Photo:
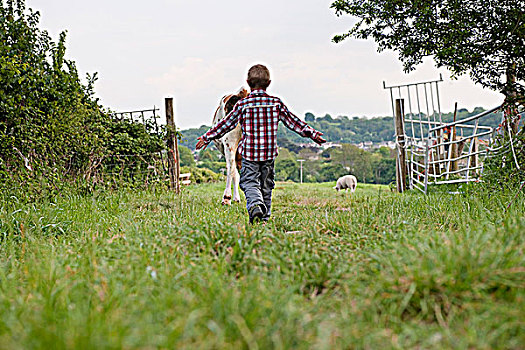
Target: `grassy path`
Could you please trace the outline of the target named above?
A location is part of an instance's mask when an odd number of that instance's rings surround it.
[[[400,195],[390,193],[386,187],[361,185],[354,196],[334,192],[329,184],[314,185],[278,184],[275,192],[272,221],[266,226],[248,226],[244,206],[220,207],[222,184],[190,186],[180,198],[165,192],[118,192],[87,197],[58,198],[53,202],[28,205],[17,204],[14,198],[1,204],[0,219],[0,349],[226,348],[268,349],[399,348],[479,348],[523,349],[525,345],[525,207],[523,194],[506,214],[503,210],[512,196],[469,193],[462,195],[437,194],[423,196],[416,193]]]

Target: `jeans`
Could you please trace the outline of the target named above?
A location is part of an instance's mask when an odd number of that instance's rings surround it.
[[[271,201],[272,191],[275,185],[274,180],[275,173],[274,170],[274,159],[263,161],[251,161],[242,159],[242,165],[240,175],[240,187],[245,194],[247,202],[247,208],[249,215],[251,212],[251,208],[256,205],[262,205],[264,214],[263,220],[268,220],[271,214]]]

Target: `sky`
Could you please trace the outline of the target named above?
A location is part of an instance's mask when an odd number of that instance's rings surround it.
[[[221,97],[245,86],[247,70],[254,64],[261,63],[269,67],[273,79],[268,93],[281,97],[291,110],[302,119],[307,111],[323,117],[327,113],[335,117],[340,115],[376,117],[392,115],[390,95],[383,87],[383,81],[390,85],[438,79],[441,72],[444,81],[440,86],[442,110],[451,112],[456,101],[460,108],[472,109],[481,106],[488,109],[501,103],[504,99],[501,95],[474,85],[467,75],[452,81],[448,70],[435,68],[432,60],[428,59],[412,73],[405,74],[395,52],[377,53],[377,47],[373,41],[349,39],[339,44],[331,43],[332,36],[349,30],[356,19],[347,16],[337,17],[330,8],[331,0],[268,0],[264,1],[162,0],[26,0],[27,6],[41,12],[41,28],[47,30],[56,42],[60,32],[67,30],[66,57],[75,61],[81,74],[98,72],[99,80],[94,87],[102,105],[114,111],[129,111],[164,106],[164,97],[173,97],[175,101],[175,117],[177,126],[181,129],[211,124],[212,117]]]

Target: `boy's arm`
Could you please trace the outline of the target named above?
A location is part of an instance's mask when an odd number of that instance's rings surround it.
[[[214,126],[206,133],[198,138],[198,142],[196,146],[196,149],[206,148],[210,141],[221,137],[236,127],[239,121],[239,119],[241,108],[239,108],[239,104],[236,104],[233,110],[227,116]]]
[[[281,104],[280,109],[280,113],[279,118],[283,123],[286,127],[303,137],[308,137],[320,145],[327,141],[322,137],[323,133],[316,130],[311,127],[306,123],[299,119],[299,118],[289,111],[287,107],[283,104]]]

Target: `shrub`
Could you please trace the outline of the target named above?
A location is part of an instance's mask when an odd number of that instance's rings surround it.
[[[490,154],[485,162],[484,179],[487,184],[490,188],[504,188],[502,187],[512,188],[518,186],[521,182],[525,181],[525,132],[523,128],[513,138],[512,144],[515,152],[512,151],[510,139],[507,134],[498,136],[495,143],[494,148],[502,148]],[[517,166],[519,164],[519,170]]]
[[[47,32],[38,29],[39,13],[26,8],[24,0],[0,2],[0,189],[4,192],[17,191],[28,199],[35,199],[48,194],[52,195],[63,191],[68,185],[95,178],[99,171],[116,171],[112,156],[131,155],[138,156],[144,166],[148,166],[148,157],[164,149],[163,132],[157,133],[150,123],[140,124],[127,120],[115,120],[99,104],[94,95],[94,85],[98,75],[88,75],[86,84],[82,83],[78,75],[75,62],[65,59],[65,32],[61,33],[58,43],[53,42]],[[135,171],[139,162],[135,161],[125,165]],[[92,188],[91,184],[82,184],[81,188]]]
[[[38,29],[39,13],[25,8],[24,1],[10,2],[6,5],[0,3],[0,74],[0,170],[5,184],[40,182],[43,175],[50,184],[59,184],[64,176],[80,172],[87,167],[90,160],[103,152],[108,134],[102,125],[109,119],[93,96],[93,85],[96,80],[96,75],[88,75],[87,84],[83,84],[79,79],[75,63],[65,59],[65,33],[60,34],[58,43],[53,42],[46,32]]]
[[[192,173],[190,180],[194,183],[202,183],[217,182],[223,180],[224,176],[216,173],[211,170],[206,168],[189,167],[183,166],[185,167],[181,167],[181,173]]]

